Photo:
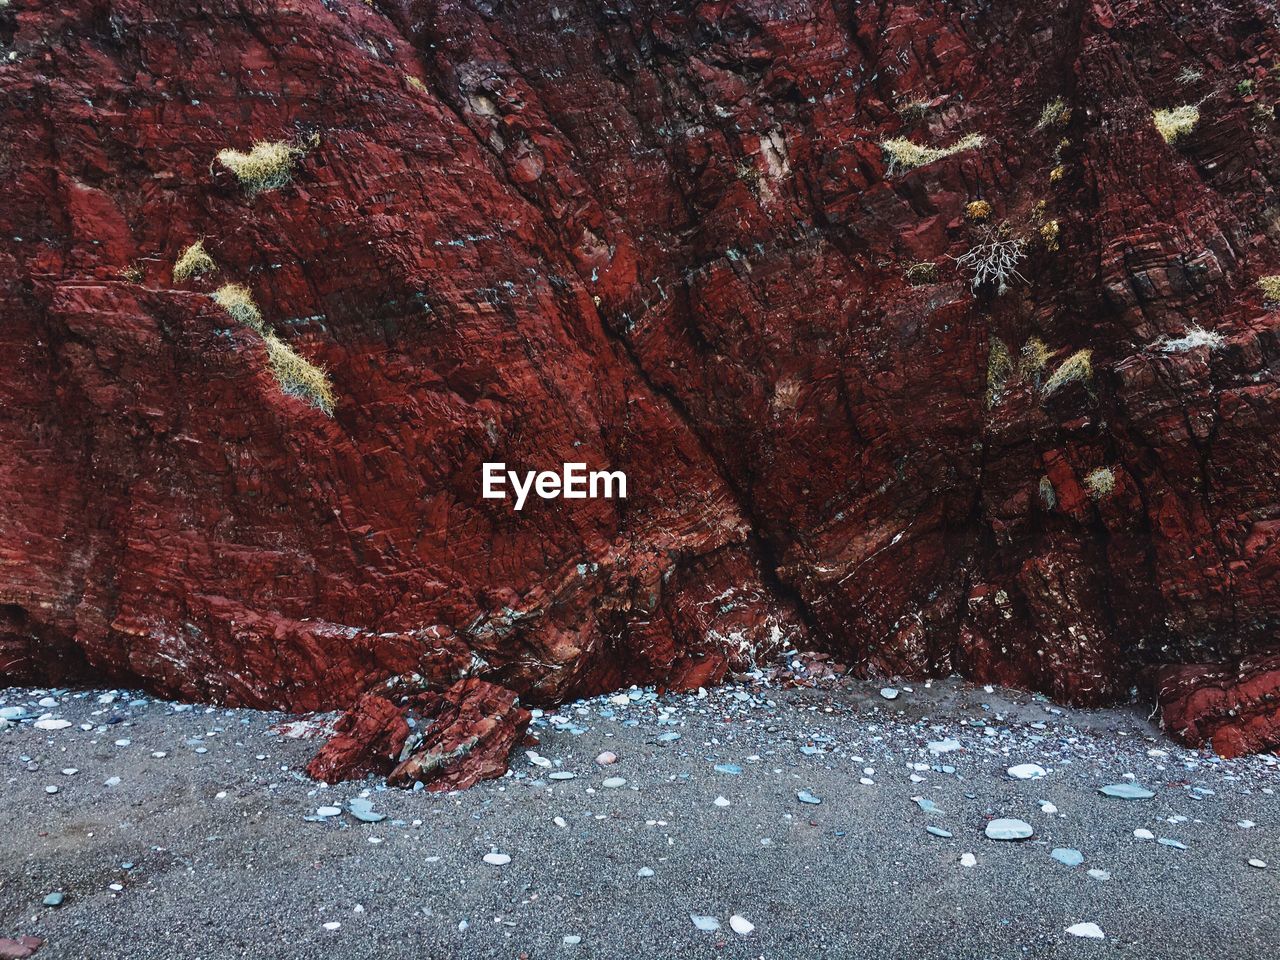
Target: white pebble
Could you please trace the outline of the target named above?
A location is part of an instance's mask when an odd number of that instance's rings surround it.
[[[1076,937],[1101,940],[1106,938],[1103,932],[1097,924],[1086,922],[1084,923],[1078,923],[1066,928],[1066,932],[1071,935]]]
[[[755,929],[754,925],[743,917],[735,914],[730,917],[729,923],[732,930],[737,933],[744,936],[749,934]]]

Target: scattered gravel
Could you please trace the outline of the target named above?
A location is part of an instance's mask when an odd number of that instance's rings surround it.
[[[1261,960],[1280,939],[1279,835],[1280,765],[1273,756],[1226,761],[1170,743],[1134,709],[1077,712],[1030,695],[949,681],[888,687],[848,680],[783,690],[765,676],[691,697],[632,690],[535,714],[536,749],[518,750],[509,775],[460,794],[389,790],[380,779],[323,787],[300,772],[334,719],[165,703],[124,691],[0,690],[0,761],[7,829],[0,832],[0,937],[43,937],[38,957],[225,958],[573,957],[791,958],[850,955],[862,957],[1099,957]]]

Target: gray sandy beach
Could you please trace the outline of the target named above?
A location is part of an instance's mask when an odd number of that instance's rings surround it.
[[[0,937],[39,936],[38,958],[565,958],[1102,958],[1262,960],[1280,948],[1280,766],[1272,756],[1228,761],[1174,745],[1136,706],[1102,711],[1066,710],[1031,695],[952,682],[898,684],[892,701],[874,684],[844,679],[821,688],[784,690],[753,681],[692,696],[636,691],[566,706],[534,721],[538,746],[516,752],[509,775],[460,794],[390,791],[377,779],[325,787],[300,772],[321,741],[313,734],[329,719],[166,703],[124,691],[0,690],[3,831],[0,835]],[[994,818],[1022,819],[1035,832],[1026,840],[991,840],[984,831]],[[1152,790],[1144,800],[1102,795],[1107,785]],[[347,806],[363,797],[374,820],[363,823]]]

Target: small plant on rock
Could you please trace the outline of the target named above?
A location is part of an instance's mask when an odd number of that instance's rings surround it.
[[[1041,240],[1044,245],[1046,250],[1055,251],[1059,249],[1059,242],[1060,228],[1058,220],[1053,219],[1043,223],[1039,229],[1039,233]]]
[[[1162,352],[1169,353],[1181,352],[1207,346],[1211,350],[1217,349],[1225,343],[1225,339],[1219,334],[1213,331],[1208,331],[1194,325],[1187,329],[1183,336],[1178,338],[1165,338],[1157,342],[1158,347]]]
[[[1273,305],[1280,304],[1280,275],[1270,275],[1259,278],[1256,282],[1256,284],[1262,293],[1264,302]]]
[[[936,283],[938,278],[937,264],[929,262],[920,262],[910,265],[904,272],[905,279],[912,286],[922,286]]]
[[[1092,379],[1093,373],[1091,360],[1092,350],[1084,349],[1076,352],[1066,359],[1054,372],[1045,383],[1042,389],[1043,395],[1047,396],[1052,394],[1066,385],[1077,382],[1089,383]]]
[[[1044,341],[1037,337],[1030,337],[1021,349],[1018,365],[1018,372],[1023,379],[1037,381],[1045,368],[1052,353]]]
[[[266,332],[264,337],[269,363],[274,377],[284,393],[301,398],[331,416],[336,402],[336,396],[325,370],[302,357],[287,344],[277,338],[274,333]]]
[[[202,241],[197,241],[184,249],[174,264],[172,274],[175,282],[183,282],[196,276],[217,271],[216,264],[204,248]]]
[[[990,345],[988,361],[987,384],[987,404],[990,408],[995,405],[1014,370],[1013,362],[1008,348],[1001,339],[992,337]]]
[[[887,176],[893,176],[957,154],[964,151],[981,147],[987,141],[981,134],[969,134],[949,146],[940,148],[920,146],[905,138],[895,138],[882,142],[881,146],[888,160]]]
[[[306,152],[303,148],[281,141],[272,142],[258,141],[247,154],[236,149],[224,149],[217,154],[217,161],[233,173],[251,196],[284,186],[291,181],[293,163]]]
[[[975,290],[986,283],[995,283],[1000,294],[1006,290],[1008,281],[1013,278],[1025,280],[1015,267],[1025,258],[1025,241],[1012,235],[1005,225],[984,230],[977,244],[960,257],[951,259],[971,273],[971,285]]]
[[[968,220],[975,223],[981,223],[986,221],[991,217],[992,211],[992,206],[988,201],[982,200],[975,200],[967,204],[965,210],[965,215]]]
[[[1093,499],[1100,500],[1114,492],[1116,482],[1114,473],[1110,468],[1100,467],[1089,473],[1084,480],[1084,487]]]
[[[1198,106],[1191,104],[1178,107],[1154,111],[1153,117],[1156,128],[1167,143],[1173,144],[1191,132],[1200,120],[1200,112]]]
[[[261,313],[255,302],[249,289],[242,284],[228,283],[219,288],[212,295],[213,300],[232,318],[260,332],[265,331],[265,324]]]
[[[1038,131],[1049,127],[1065,125],[1070,119],[1071,110],[1063,98],[1059,97],[1046,104],[1035,128]]]
[[[1041,478],[1038,485],[1038,491],[1042,502],[1047,509],[1052,510],[1056,505],[1057,501],[1055,488],[1050,478],[1046,475]]]

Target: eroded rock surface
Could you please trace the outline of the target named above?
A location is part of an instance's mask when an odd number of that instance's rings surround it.
[[[392,676],[437,694],[464,680],[484,681],[536,705],[636,682],[691,683],[794,643],[822,648],[864,674],[966,674],[1093,704],[1120,695],[1148,666],[1231,663],[1274,653],[1280,612],[1279,316],[1256,281],[1280,273],[1277,33],[1272,5],[1256,0],[1172,7],[1154,2],[1015,4],[896,0],[869,3],[289,2],[234,4],[116,0],[53,5],[16,0],[0,11],[3,202],[0,206],[0,333],[8,360],[0,387],[0,669],[12,679],[107,677],[175,696],[296,709],[345,707]],[[522,471],[579,461],[628,473],[627,500],[534,501],[523,510],[480,497],[481,463],[500,460]],[[215,156],[261,140],[291,145],[288,183],[252,192]],[[328,373],[337,400],[331,413],[280,387],[264,331]],[[1015,243],[1016,275],[973,289],[966,254],[987,241]],[[247,287],[263,323],[232,317],[210,295],[227,282]],[[173,264],[198,239],[218,269],[175,281]],[[519,709],[487,700],[477,719]],[[1275,745],[1274,725],[1248,745]]]

